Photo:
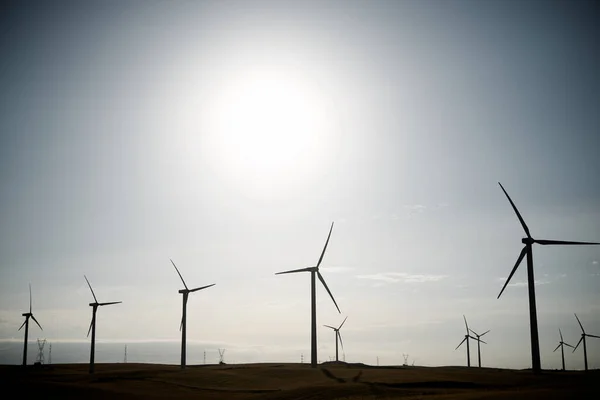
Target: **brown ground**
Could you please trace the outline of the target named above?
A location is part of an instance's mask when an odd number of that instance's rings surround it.
[[[371,399],[539,399],[600,399],[600,370],[588,371],[547,371],[537,374],[524,370],[454,367],[376,367],[359,364],[326,363],[313,370],[306,364],[255,364],[190,366],[184,370],[172,365],[148,364],[96,364],[96,373],[89,375],[87,364],[63,364],[48,366],[0,366],[0,386],[4,394],[21,392],[26,397],[72,399],[150,399],[154,398],[185,399],[189,398],[242,400],[247,399],[344,399],[348,400]]]

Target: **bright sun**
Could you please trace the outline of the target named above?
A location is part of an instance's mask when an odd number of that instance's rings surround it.
[[[317,89],[316,85],[308,80],[271,70],[262,70],[254,72],[247,72],[221,89],[211,108],[209,128],[211,140],[211,148],[215,150],[221,168],[225,169],[229,174],[260,190],[270,186],[305,180],[318,168],[326,149],[331,127],[331,117],[329,108]]]

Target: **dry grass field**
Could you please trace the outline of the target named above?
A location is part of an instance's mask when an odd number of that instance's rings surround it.
[[[87,364],[62,364],[47,366],[0,366],[0,383],[4,392],[44,398],[77,399],[193,399],[324,399],[352,400],[367,399],[567,399],[600,399],[600,370],[588,371],[545,371],[539,375],[526,370],[454,367],[377,367],[360,364],[325,363],[313,370],[308,364],[251,364],[190,366],[184,370],[172,365],[148,364],[96,364],[96,373],[88,375]]]

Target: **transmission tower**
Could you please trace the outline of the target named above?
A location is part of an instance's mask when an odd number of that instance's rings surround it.
[[[303,358],[303,353],[301,353],[301,364],[303,364],[304,356]]]
[[[44,364],[44,354],[43,350],[46,342],[46,339],[40,340],[41,339],[37,339],[38,349],[38,353],[36,363],[43,364]]]
[[[377,355],[377,366],[379,366],[379,358]]]
[[[206,364],[206,350],[205,352],[204,350],[203,359],[204,364]]]
[[[125,345],[124,354],[124,363],[127,363],[127,345]]]
[[[49,347],[49,355],[48,364],[52,364],[52,346],[50,342]]]
[[[225,364],[224,360],[224,356],[225,352],[226,349],[218,349],[219,353],[219,364]]]
[[[403,366],[408,366],[408,360],[409,354],[403,354],[404,361]]]

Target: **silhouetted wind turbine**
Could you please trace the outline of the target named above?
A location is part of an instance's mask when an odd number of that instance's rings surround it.
[[[540,240],[532,238],[529,229],[512,200],[502,185],[498,182],[500,186],[513,208],[527,236],[526,238],[522,238],[522,243],[526,245],[522,250],[507,280],[497,298],[499,298],[526,254],[527,256],[527,264],[528,286],[529,300],[530,322],[531,348],[532,354],[532,368],[534,372],[541,372],[541,366],[539,342],[535,296],[533,262],[532,245],[535,243],[542,245],[598,245],[600,243],[590,242],[559,241],[557,240]]]
[[[478,364],[480,369],[481,367],[481,362],[480,343],[488,344],[486,342],[480,339],[483,336],[489,332],[490,330],[487,331],[481,334],[477,334],[476,332],[469,328],[469,329],[476,337],[478,354]]]
[[[330,328],[334,330],[336,345],[336,362],[340,361],[339,360],[338,355],[338,337],[343,350],[343,343],[340,332],[339,332],[341,328],[345,322],[347,318],[347,316],[343,321],[338,328],[332,327],[334,326],[325,325],[323,326]]]
[[[89,373],[94,373],[95,344],[96,319],[96,313],[99,306],[111,305],[116,304],[122,303],[122,301],[112,302],[98,303],[97,299],[89,282],[85,274],[84,277],[91,291],[95,301],[94,303],[89,303],[89,306],[93,307],[92,319],[88,332],[87,336],[89,337],[90,329],[92,333],[91,343],[90,358]]]
[[[215,285],[216,284],[212,284],[192,289],[188,289],[188,288],[182,276],[176,266],[174,262],[170,260],[177,272],[184,285],[185,289],[181,289],[177,291],[183,295],[182,318],[180,326],[180,331],[182,332],[181,355],[181,368],[186,368],[186,312],[188,297],[190,293],[205,289]]]
[[[21,330],[25,326],[24,340],[23,359],[22,365],[25,366],[27,363],[27,358],[28,336],[28,332],[29,318],[32,318],[41,330],[43,330],[41,326],[34,316],[32,312],[32,301],[31,290],[31,286],[29,283],[30,303],[29,312],[21,314],[25,317],[25,320],[18,330]]]
[[[570,347],[573,348],[575,348],[573,346],[564,342],[563,338],[562,333],[559,328],[560,341],[557,347],[555,348],[553,352],[557,352],[556,351],[559,347],[561,348],[562,364],[562,369],[564,372],[565,368],[564,349],[564,347],[565,345]]]
[[[600,336],[592,335],[585,332],[583,327],[579,319],[575,313],[575,316],[581,328],[582,332],[581,337],[577,344],[573,350],[574,353],[575,351],[581,342],[583,342],[584,360],[585,369],[587,372],[588,368],[587,354],[586,343],[586,337],[600,338]]]
[[[469,335],[469,331],[468,324],[467,325],[466,317],[463,315],[464,320],[466,329],[466,333],[463,340],[460,343],[455,349],[456,351],[466,340],[467,358],[467,366],[470,367],[470,355],[469,338],[474,340],[478,340],[473,337]]]
[[[311,272],[311,367],[314,368],[317,366],[317,339],[316,316],[316,284],[315,275],[317,276],[331,297],[338,311],[341,312],[332,294],[319,271],[319,267],[321,263],[327,247],[331,234],[334,223],[332,222],[328,237],[320,257],[316,266],[276,273],[275,275],[302,272]]]

